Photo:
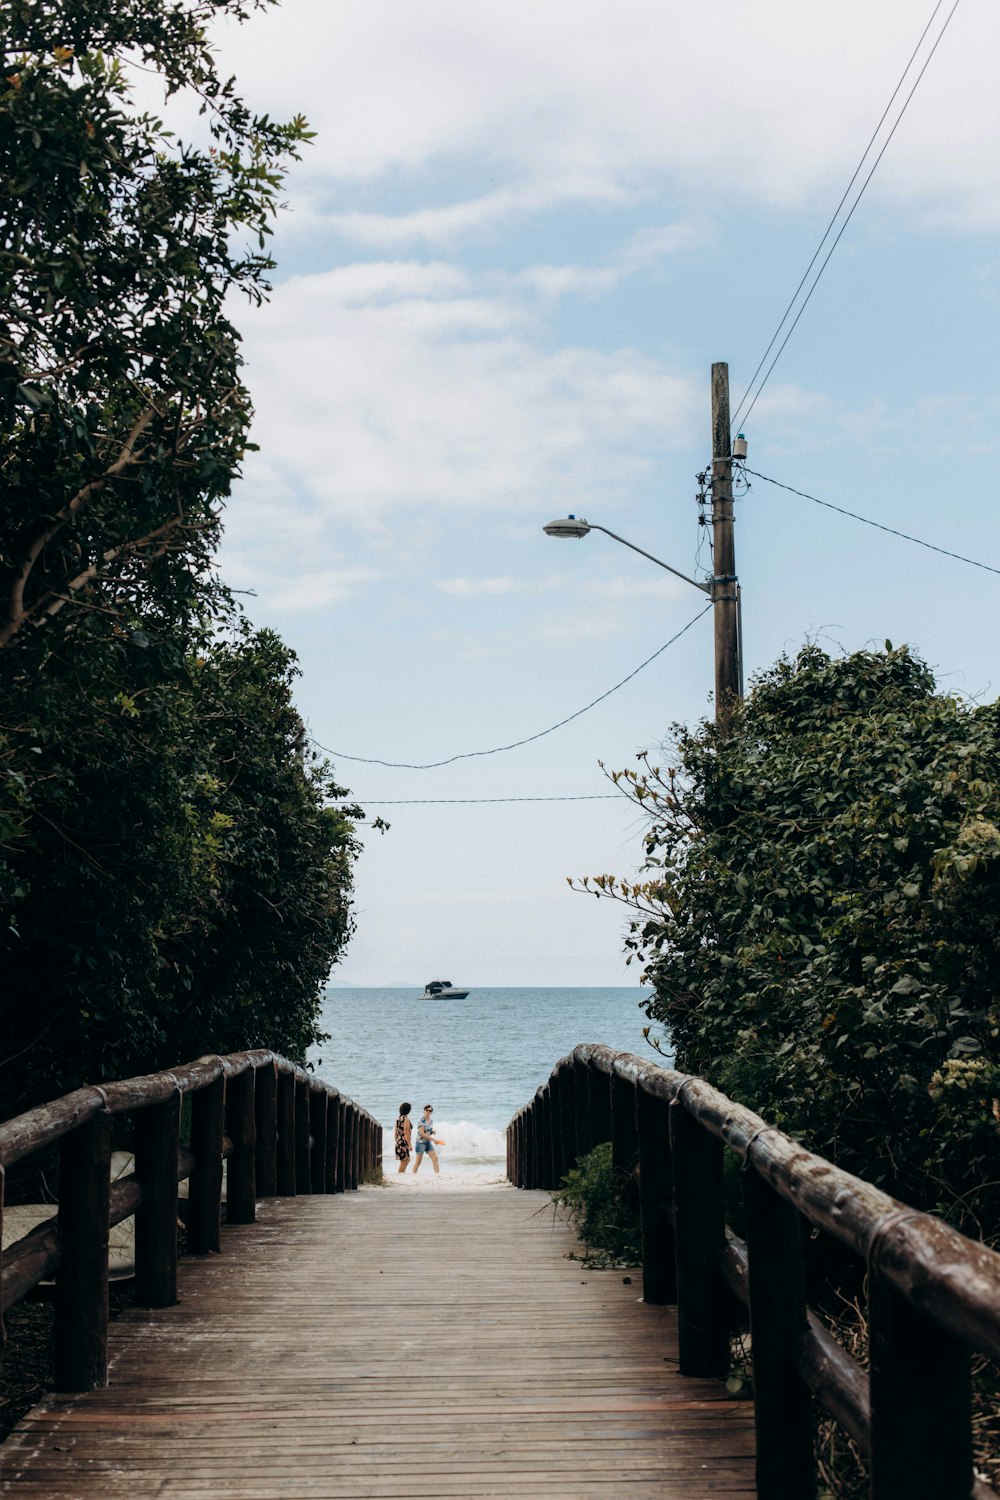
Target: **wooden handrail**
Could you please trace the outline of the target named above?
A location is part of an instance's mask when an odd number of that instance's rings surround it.
[[[178,1182],[189,1178],[188,1247],[193,1254],[220,1250],[222,1163],[228,1159],[227,1223],[253,1223],[257,1199],[278,1194],[338,1193],[356,1188],[381,1163],[382,1127],[367,1111],[301,1067],[267,1049],[206,1057],[168,1071],[81,1089],[0,1124],[0,1227],[6,1169],[54,1146],[60,1149],[60,1203],[56,1214],[7,1248],[0,1260],[0,1317],[42,1281],[56,1277],[56,1385],[63,1391],[87,1390],[107,1384],[108,1234],[111,1226],[136,1215],[135,1284],[138,1305],[158,1307],[176,1303]],[[136,1135],[134,1172],[110,1183],[111,1117],[130,1111]],[[180,1102],[192,1096],[192,1149],[179,1143]],[[283,1119],[276,1107],[280,1085],[303,1101]],[[280,1185],[275,1167],[279,1149],[289,1167]]]
[[[508,1176],[516,1187],[554,1189],[575,1160],[609,1139],[617,1168],[638,1171],[645,1301],[677,1303],[681,1373],[722,1377],[728,1370],[735,1299],[749,1309],[757,1444],[757,1492],[761,1500],[802,1500],[815,1492],[810,1396],[850,1433],[870,1462],[872,1500],[986,1500],[996,1493],[972,1473],[970,1352],[1000,1359],[1000,1254],[838,1168],[699,1079],[597,1044],[582,1044],[560,1062],[507,1129]],[[829,1234],[866,1264],[868,1276],[869,1370],[849,1355],[806,1301],[802,1241],[804,1226]],[[724,1222],[722,1161],[724,1149],[740,1158],[748,1239],[742,1241]]]

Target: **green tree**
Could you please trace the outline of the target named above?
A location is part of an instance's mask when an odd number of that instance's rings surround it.
[[[179,618],[216,590],[208,566],[219,534],[221,506],[246,448],[251,403],[241,378],[239,336],[223,310],[234,290],[260,300],[272,262],[264,252],[284,166],[308,135],[301,118],[283,125],[253,116],[217,70],[205,36],[205,22],[225,11],[241,18],[251,7],[241,0],[7,0],[0,4],[0,177],[0,433],[2,440],[3,525],[0,540],[0,648],[79,608],[143,613],[154,591],[159,609]],[[209,146],[176,143],[155,117],[130,111],[128,79],[135,63],[160,75],[167,93],[192,92],[201,100]]]
[[[21,749],[37,763],[33,776],[20,784],[26,832],[3,852],[10,889],[0,951],[6,981],[0,999],[0,1077],[5,1113],[99,1077],[128,1075],[206,1052],[260,1045],[301,1056],[316,1035],[317,995],[352,929],[350,899],[356,810],[346,805],[328,767],[309,756],[303,724],[291,702],[295,658],[274,635],[240,624],[228,637],[204,642],[199,656],[178,657],[171,637],[99,643],[105,684],[90,679],[81,702],[74,653],[47,661],[41,679],[24,676],[15,682],[23,700]]]
[[[841,1164],[917,1205],[941,1208],[968,1229],[1000,1235],[1000,727],[997,704],[978,708],[937,692],[928,668],[906,649],[891,650],[859,653],[834,660],[813,645],[759,677],[725,738],[711,724],[677,732],[671,766],[615,775],[649,813],[646,881],[628,886],[603,876],[588,887],[627,900],[635,910],[629,947],[644,958],[656,994],[650,1009],[673,1037],[679,1067],[703,1075]]]
[[[351,931],[350,896],[356,817],[327,767],[312,758],[290,695],[295,659],[274,635],[242,624],[212,566],[224,502],[248,445],[251,404],[243,380],[239,335],[225,312],[234,291],[258,302],[267,292],[267,240],[285,166],[309,134],[300,118],[284,125],[253,115],[217,71],[204,28],[222,12],[243,20],[256,5],[235,0],[0,0],[0,287],[0,972],[0,1083],[6,1115],[85,1080],[164,1065],[200,1051],[265,1043],[301,1056],[315,1032],[320,986]],[[129,102],[134,67],[158,74],[167,93],[193,92],[203,110],[203,143],[183,145]]]

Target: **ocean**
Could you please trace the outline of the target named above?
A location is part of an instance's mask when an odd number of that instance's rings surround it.
[[[322,1011],[322,1028],[331,1038],[310,1051],[309,1059],[317,1074],[365,1107],[383,1124],[386,1172],[394,1171],[392,1130],[401,1100],[411,1101],[414,1121],[428,1101],[434,1105],[436,1129],[446,1142],[439,1155],[443,1171],[453,1174],[503,1173],[504,1132],[509,1119],[532,1096],[557,1061],[581,1042],[599,1042],[619,1050],[657,1058],[642,1033],[649,1023],[640,1005],[640,988],[519,988],[473,988],[463,1001],[422,1001],[419,989],[333,988],[327,991]],[[661,1027],[654,1025],[650,1033],[666,1048]]]

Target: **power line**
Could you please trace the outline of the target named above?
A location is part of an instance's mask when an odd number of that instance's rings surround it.
[[[393,762],[383,759],[348,754],[323,745],[310,735],[310,740],[318,748],[338,759],[397,768],[421,770],[444,767],[461,760],[489,756],[524,746],[550,734],[566,725],[607,699],[630,681],[684,635],[714,605],[710,603],[662,646],[624,678],[598,697],[565,718],[543,730],[512,743],[481,750],[456,754],[440,761],[425,763]]]
[[[814,253],[793,294],[772,337],[759,362],[732,416],[732,427],[737,424],[742,407],[776,340],[824,245],[898,94],[933,21],[945,0],[937,0],[935,7],[879,121],[872,134],[845,190],[827,225]]]
[[[733,427],[740,419],[745,424],[818,284],[871,179],[892,139],[960,2],[955,1],[888,135],[821,265],[805,298],[765,374],[750,405],[740,418],[740,414],[758,375],[777,339],[819,255],[903,84],[943,2],[938,1],[885,109],[807,267],[732,417]]]
[[[833,511],[861,522],[874,528],[923,547],[934,552],[1000,576],[1000,568],[979,561],[943,548],[920,538],[875,521],[870,518],[837,505],[747,468],[746,472],[763,481],[787,491]]]
[[[532,796],[477,798],[396,799],[378,799],[372,800],[352,797],[351,801],[362,807],[409,805],[477,805],[503,803],[539,803],[576,802],[600,800],[620,800],[620,794],[592,794],[572,796]]]

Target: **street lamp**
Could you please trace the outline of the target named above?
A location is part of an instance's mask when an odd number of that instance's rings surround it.
[[[712,499],[713,549],[716,571],[704,581],[697,581],[605,527],[573,515],[549,522],[543,529],[549,537],[581,539],[593,530],[600,531],[708,595],[714,606],[716,722],[724,732],[728,727],[733,702],[742,697],[742,646],[740,589],[735,571],[733,532],[733,457],[730,440],[728,365],[719,362],[712,366]],[[741,432],[738,439],[737,458],[745,458],[746,444]]]
[[[546,524],[543,528],[545,534],[553,537],[581,539],[593,530],[599,531],[633,550],[667,571],[712,597],[714,578],[708,577],[705,582],[693,579],[624,538],[597,523],[590,523],[584,518],[571,517],[559,518]]]

